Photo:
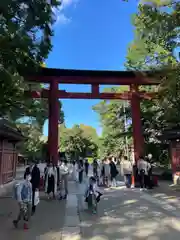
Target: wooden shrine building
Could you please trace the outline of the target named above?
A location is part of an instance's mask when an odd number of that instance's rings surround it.
[[[19,141],[23,141],[24,137],[20,131],[9,122],[8,121],[4,119],[0,119],[0,185],[6,184],[14,179],[16,175],[16,166],[18,159],[18,153],[16,150],[16,145]]]

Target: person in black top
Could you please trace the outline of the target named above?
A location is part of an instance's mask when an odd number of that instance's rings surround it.
[[[36,165],[38,164],[35,164],[32,169],[31,174],[32,192],[32,216],[35,213],[36,207],[34,204],[35,191],[39,189],[40,183],[40,171],[38,166]]]
[[[119,173],[117,169],[116,165],[111,157],[109,159],[110,164],[109,162],[110,168],[111,181],[111,185],[115,187],[116,187],[117,183],[116,182],[116,177],[118,174]]]
[[[145,157],[146,161],[148,162],[148,166],[149,166],[147,171],[146,184],[149,189],[152,189],[153,187],[152,173],[152,169],[151,160],[147,157]]]
[[[85,161],[85,165],[84,163],[85,167],[85,171],[87,177],[88,175],[89,165],[88,160],[87,158]]]
[[[28,167],[26,167],[24,174],[24,180],[25,180],[27,175],[31,175],[31,166],[29,164]]]
[[[96,159],[94,159],[93,164],[93,175],[96,179],[98,175],[98,163]]]
[[[82,183],[83,179],[83,170],[84,172],[83,160],[79,160],[78,168],[79,174],[79,183]]]
[[[40,181],[40,172],[39,168],[36,163],[34,165],[30,166],[27,167],[24,174],[24,179],[26,179],[26,176],[30,174],[31,176],[32,192],[32,214],[33,216],[36,210],[36,206],[34,204],[35,191],[38,189],[39,189]]]

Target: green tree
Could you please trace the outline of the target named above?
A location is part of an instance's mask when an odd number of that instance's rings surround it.
[[[18,109],[13,108],[14,111],[10,112],[8,118],[17,125],[22,132],[25,137],[26,137],[26,141],[21,146],[19,149],[21,153],[26,155],[27,157],[32,158],[45,158],[47,154],[48,148],[47,144],[47,140],[48,139],[43,136],[43,127],[45,122],[48,118],[49,113],[48,112],[48,103],[46,100],[42,99],[36,100],[30,99],[22,106],[25,108],[21,108],[19,112]],[[59,102],[60,113],[59,120],[62,124],[64,121],[64,113],[61,108],[61,102]]]
[[[70,129],[66,128],[65,125],[61,125],[59,129],[60,129],[60,151],[64,151],[69,155],[71,159],[77,159],[80,157],[86,157],[89,155],[91,155],[93,157],[97,156],[98,146],[93,140],[90,136],[90,134],[86,132],[82,129],[82,124],[81,127],[79,125],[75,125]],[[87,125],[86,128],[89,128]]]
[[[148,146],[161,143],[161,142],[157,136],[160,135],[165,128],[179,124],[179,98],[177,93],[179,90],[179,80],[178,59],[173,52],[178,52],[177,48],[179,45],[179,23],[179,13],[180,5],[178,1],[166,1],[152,0],[154,1],[142,1],[138,6],[138,12],[133,17],[133,22],[135,35],[133,40],[128,49],[127,60],[125,64],[127,70],[141,71],[142,75],[144,70],[151,70],[152,72],[151,77],[158,78],[161,82],[159,89],[159,98],[151,101],[144,100],[141,104],[142,118],[143,128],[147,145]],[[102,140],[105,151],[112,153],[117,151],[115,146],[123,146],[124,131],[123,120],[124,113],[122,103],[114,101],[104,101],[94,108],[100,114],[103,131],[103,136]],[[131,119],[131,110],[130,106],[127,106],[125,112],[128,119]],[[141,90],[155,91],[157,87],[145,87],[140,89]],[[131,124],[128,130],[130,135],[132,131]],[[158,75],[156,70],[160,70]],[[118,144],[117,141],[121,141]]]
[[[18,149],[21,154],[25,156],[30,160],[38,159],[43,160],[42,158],[43,156],[43,146],[46,140],[43,137],[41,128],[37,124],[33,123],[35,124],[24,124],[22,123],[17,125],[21,130],[23,135],[26,137],[25,141],[18,144]]]
[[[22,72],[26,72],[31,69],[36,70],[47,57],[52,48],[51,39],[53,35],[52,27],[55,20],[55,17],[53,9],[59,7],[60,1],[56,0],[50,1],[38,0],[40,1],[8,0],[6,1],[1,1],[0,6],[1,23],[0,26],[0,84],[1,88],[0,101],[0,111],[2,115],[6,114],[11,106],[17,105],[21,104],[24,99],[24,90],[26,86],[22,77],[20,77]]]
[[[129,130],[125,128],[125,123],[128,120],[128,117],[125,122],[125,116],[124,113],[126,111],[128,104],[123,101],[118,100],[114,100],[106,101],[101,101],[101,102],[92,108],[99,114],[100,118],[101,125],[103,130],[101,139],[100,140],[100,145],[101,151],[100,155],[103,156],[111,154],[114,154],[115,156],[120,157],[126,150],[126,139],[128,145],[131,145],[131,139],[130,137],[126,138],[125,132]],[[120,93],[128,90],[128,86],[122,86],[120,87],[116,87],[108,89],[105,89],[106,92],[118,92]],[[127,116],[129,117],[128,113]]]
[[[130,45],[128,51],[126,64],[125,65],[128,70],[142,71],[143,70],[151,70],[153,78],[160,79],[161,83],[158,89],[158,99],[154,99],[150,101],[144,100],[141,104],[142,117],[143,127],[146,138],[146,147],[152,149],[152,145],[161,145],[157,155],[157,157],[162,150],[162,143],[158,136],[162,134],[163,130],[167,128],[171,128],[175,126],[180,128],[180,114],[179,110],[180,104],[179,58],[179,41],[180,31],[179,27],[180,23],[180,5],[179,1],[164,1],[155,0],[151,1],[143,1],[139,4],[137,13],[133,17],[133,24],[135,28],[135,34],[133,42]],[[156,90],[156,87],[144,87],[143,90]]]
[[[96,131],[96,129],[91,126],[83,125],[85,124],[80,124],[79,126],[81,130],[82,128],[83,134],[83,136],[93,142],[97,144],[98,146],[99,138],[99,137]]]
[[[177,55],[179,43],[178,39],[180,34],[179,26],[180,22],[180,3],[177,1],[169,1],[159,1],[148,1],[148,4],[139,4],[138,13],[133,16],[133,23],[135,27],[135,38],[128,50],[126,65],[127,69],[142,71],[143,69],[152,70],[152,71],[162,69],[161,74],[154,74],[154,77],[158,78],[162,81],[159,91],[159,99],[143,107],[146,112],[147,107],[152,109],[158,119],[164,127],[175,125],[179,124],[180,114],[178,110],[180,106],[180,101],[179,94],[180,90],[179,71],[179,60],[176,55]],[[165,5],[169,5],[165,8],[161,7]]]

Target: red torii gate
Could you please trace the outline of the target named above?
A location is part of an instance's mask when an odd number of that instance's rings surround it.
[[[150,93],[139,91],[139,86],[144,85],[158,85],[159,81],[152,80],[147,77],[150,73],[146,72],[140,73],[141,72],[125,71],[108,71],[86,70],[73,70],[45,68],[40,68],[38,72],[35,72],[26,74],[25,79],[30,82],[48,83],[50,86],[49,90],[43,89],[40,91],[31,91],[31,96],[34,98],[48,98],[49,102],[49,119],[48,140],[48,144],[49,154],[53,162],[57,165],[58,157],[58,134],[59,112],[59,108],[58,99],[103,99],[110,100],[114,99],[125,100],[131,100],[133,133],[134,147],[135,160],[137,161],[139,156],[143,154],[144,146],[144,141],[141,123],[140,108],[140,99],[152,99],[156,93]],[[59,90],[58,84],[87,84],[91,85],[91,93],[67,92],[63,90]],[[100,85],[130,85],[130,91],[122,93],[102,93],[98,90]]]

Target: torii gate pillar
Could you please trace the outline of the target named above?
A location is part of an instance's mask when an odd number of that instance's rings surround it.
[[[58,81],[55,79],[54,79],[50,82],[49,99],[49,119],[48,138],[48,149],[50,160],[53,164],[57,165],[58,161],[58,129],[59,115],[58,88]]]
[[[135,162],[136,164],[140,156],[142,156],[144,152],[144,139],[142,129],[141,117],[140,102],[140,98],[137,93],[138,91],[138,86],[134,85],[131,86],[132,96],[131,100],[132,118],[133,135],[134,147],[134,152]]]

